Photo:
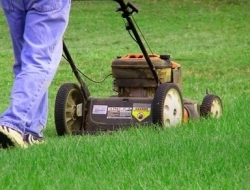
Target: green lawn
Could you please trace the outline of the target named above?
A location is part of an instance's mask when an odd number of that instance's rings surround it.
[[[171,189],[193,190],[198,189],[237,189],[241,190],[250,189],[250,120],[249,116],[250,110],[250,24],[250,4],[248,0],[172,0],[168,1],[160,0],[136,0],[132,2],[141,10],[134,17],[153,53],[171,55],[171,59],[181,64],[183,73],[183,97],[193,99],[201,103],[207,88],[213,93],[217,94],[222,98],[224,111],[223,115],[219,120],[203,119],[177,127],[163,130],[159,129],[143,127],[132,128],[112,134],[57,137],[53,117],[55,97],[60,85],[66,82],[77,82],[67,62],[63,59],[50,89],[50,113],[45,136],[46,144],[20,149],[0,150],[1,167],[0,183],[2,189],[23,189],[27,190],[42,189],[54,190],[61,189],[143,189],[148,190]],[[141,53],[138,47],[124,28],[124,23],[120,14],[115,12],[117,4],[111,1],[73,1],[70,21],[64,39],[78,68],[91,78],[97,81],[101,80],[111,73],[111,61],[118,55],[124,55],[128,53]],[[8,105],[13,76],[11,75],[13,58],[8,28],[2,10],[0,16],[0,68],[1,80],[0,112],[4,111]],[[106,97],[113,94],[111,77],[98,85],[84,78],[93,97]]]

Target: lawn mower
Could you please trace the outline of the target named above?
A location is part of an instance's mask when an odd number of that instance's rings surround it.
[[[116,11],[121,13],[122,17],[126,20],[125,28],[134,40],[140,46],[141,53],[128,54],[123,56],[118,56],[112,61],[111,65],[113,81],[113,88],[116,94],[105,98],[92,98],[86,84],[82,79],[78,70],[69,52],[65,43],[63,41],[63,48],[64,54],[71,67],[76,78],[79,82],[79,85],[74,83],[65,83],[61,85],[57,93],[55,103],[54,115],[56,130],[59,136],[67,134],[75,135],[80,134],[94,134],[100,132],[106,132],[128,127],[145,125],[150,126],[154,125],[165,127],[172,127],[191,120],[195,120],[201,117],[208,117],[219,118],[222,114],[222,102],[219,95],[211,94],[207,91],[204,97],[201,106],[192,100],[183,98],[181,93],[182,85],[182,72],[181,65],[171,60],[170,55],[164,54],[148,54],[143,43],[132,18],[132,14],[140,12],[131,2],[126,3],[122,0],[113,0],[119,4],[119,6]]]

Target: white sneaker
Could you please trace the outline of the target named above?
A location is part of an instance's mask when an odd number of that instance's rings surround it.
[[[44,143],[44,139],[42,138],[37,137],[32,135],[33,134],[28,134],[24,135],[24,138],[23,138],[26,145],[27,146],[37,144],[43,144]]]
[[[19,147],[26,148],[27,146],[24,142],[23,137],[20,133],[15,130],[5,126],[1,125],[0,126],[0,148],[4,148],[15,147]]]

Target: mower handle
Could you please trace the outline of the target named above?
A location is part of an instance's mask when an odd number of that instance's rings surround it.
[[[129,3],[125,4],[124,0],[112,0],[116,2],[121,6],[116,10],[117,12],[119,11],[123,12],[121,16],[127,20],[126,29],[132,31],[137,43],[138,43],[139,46],[152,73],[152,75],[153,75],[157,85],[158,85],[162,82],[160,81],[155,68],[151,61],[149,56],[138,33],[134,24],[130,16],[135,12],[137,13],[139,12],[137,8],[131,3]],[[130,12],[128,8],[132,9],[131,10]]]
[[[131,16],[134,12],[138,13],[139,11],[137,7],[133,4],[129,2],[126,4],[125,3],[123,0],[113,0],[115,1],[121,6],[117,8],[116,12],[118,12],[124,10],[125,7],[125,10],[127,6],[128,7],[133,11],[129,12],[128,12]]]

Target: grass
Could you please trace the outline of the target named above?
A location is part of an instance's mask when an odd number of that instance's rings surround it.
[[[185,0],[171,0],[167,2],[160,0],[133,1],[140,10],[139,14],[133,15],[154,53],[162,54],[166,53],[171,54],[172,59],[182,65],[183,73],[183,96],[194,99],[201,103],[207,87],[213,93],[218,94],[223,101],[224,111],[223,117],[218,120],[203,119],[174,128],[164,130],[144,127],[138,127],[116,132],[112,135],[57,137],[54,125],[53,113],[55,97],[59,86],[65,82],[77,82],[69,66],[63,59],[50,89],[50,110],[47,128],[45,133],[46,144],[39,146],[34,146],[27,149],[13,149],[0,151],[1,165],[0,185],[4,189],[142,189],[250,189],[250,148],[250,122],[249,118],[250,84],[250,49],[249,30],[250,14],[249,9],[250,5],[248,1],[216,0],[197,1]],[[119,14],[114,12],[116,4],[110,1],[83,1],[73,2],[69,26],[64,39],[78,67],[88,76],[98,81],[102,79],[111,72],[110,63],[116,56],[140,51],[124,29],[124,23]],[[1,11],[0,47],[1,101],[0,111],[4,111],[8,105],[12,82],[11,65],[13,59],[10,39],[7,26]],[[112,87],[112,79],[108,78],[104,83],[98,84],[85,80],[93,97],[105,97],[113,94]]]

